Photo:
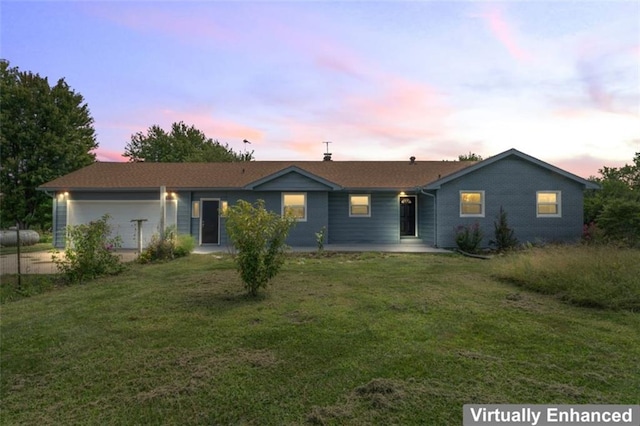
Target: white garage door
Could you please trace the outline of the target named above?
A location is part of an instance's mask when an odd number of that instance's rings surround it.
[[[161,209],[159,201],[70,201],[68,202],[67,219],[67,224],[71,225],[84,224],[100,219],[105,213],[111,215],[108,222],[112,228],[112,237],[119,235],[122,240],[122,248],[135,249],[137,245],[136,222],[130,222],[134,219],[147,219],[142,226],[142,234],[143,246],[148,245],[153,234],[157,234],[159,230]],[[177,208],[177,200],[167,200],[165,226],[176,225]]]

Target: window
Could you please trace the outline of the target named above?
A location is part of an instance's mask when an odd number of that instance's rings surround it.
[[[298,221],[306,221],[307,217],[306,212],[306,193],[283,193],[283,203],[282,201],[283,208],[282,212],[284,215],[285,211],[290,211],[293,215]]]
[[[199,218],[200,216],[200,202],[198,201],[193,201],[192,204],[192,212],[191,217],[194,218]]]
[[[561,191],[538,191],[536,195],[537,199],[536,201],[537,207],[537,217],[561,217]]]
[[[460,216],[465,216],[484,217],[484,191],[460,191]]]
[[[349,195],[349,217],[371,217],[370,204],[370,195],[366,194],[364,195]]]

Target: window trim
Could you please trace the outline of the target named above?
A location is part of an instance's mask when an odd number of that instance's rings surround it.
[[[460,217],[485,217],[485,190],[459,190],[459,211]],[[462,195],[466,193],[479,193],[481,196],[481,213],[477,214],[469,214],[463,213],[463,204],[478,204],[476,203],[463,203]]]
[[[562,190],[542,190],[540,191],[536,191],[536,201],[535,205],[537,218],[562,218]],[[551,193],[556,194],[556,203],[541,203],[539,200],[539,194],[549,194]],[[541,205],[554,205],[558,208],[556,213],[540,213],[539,209]]]
[[[349,194],[349,217],[360,218],[371,217],[371,194]],[[354,205],[352,202],[352,197],[367,197],[367,203],[366,205],[367,209],[367,213],[363,214],[353,213],[352,208]],[[361,206],[364,204],[356,204],[356,206]]]
[[[304,212],[304,216],[301,218],[295,218],[296,221],[301,222],[306,222],[308,217],[307,210],[308,212],[307,203],[308,201],[307,192],[283,192],[281,198],[281,213],[284,217],[286,207],[285,202],[285,197],[288,195],[302,195],[304,198],[304,206],[303,204]]]

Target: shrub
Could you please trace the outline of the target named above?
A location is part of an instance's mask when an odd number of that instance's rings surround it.
[[[52,259],[58,269],[69,282],[81,282],[87,279],[91,279],[102,275],[115,274],[124,270],[119,257],[113,252],[122,245],[120,237],[110,238],[111,228],[108,223],[109,215],[105,215],[100,219],[89,223],[66,227],[66,248],[61,258],[54,252]]]
[[[612,199],[604,208],[598,217],[597,222],[598,226],[602,229],[606,238],[610,241],[614,241],[621,242],[632,247],[640,244],[640,202],[632,200]]]
[[[514,237],[514,230],[509,227],[507,219],[507,214],[501,205],[498,216],[498,220],[494,222],[494,236],[495,240],[490,240],[490,245],[494,245],[499,252],[500,252],[512,249],[518,244],[518,240]]]
[[[175,226],[171,226],[165,229],[164,235],[164,239],[157,234],[153,235],[149,244],[140,255],[138,259],[140,263],[148,263],[156,261],[163,261],[172,260],[178,257],[183,257],[189,255],[193,250],[195,246],[195,241],[191,235],[178,235],[177,231]]]
[[[319,232],[315,233],[316,242],[317,244],[317,248],[319,253],[323,252],[326,234],[326,227],[323,226],[320,230]]]
[[[461,226],[456,227],[456,243],[459,249],[464,252],[473,253],[477,252],[483,237],[483,234],[477,221],[473,225]]]
[[[601,230],[595,222],[591,222],[583,225],[582,240],[583,244],[602,244],[605,240],[603,231]]]
[[[285,260],[284,256],[287,248],[285,242],[290,230],[295,225],[295,220],[291,213],[286,213],[282,216],[266,210],[264,200],[258,200],[254,205],[241,199],[237,204],[228,208],[225,214],[227,233],[237,252],[234,259],[248,295],[255,297],[259,289],[266,287],[267,283],[278,273]]]

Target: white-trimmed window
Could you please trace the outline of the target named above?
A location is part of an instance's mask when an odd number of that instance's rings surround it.
[[[460,191],[460,217],[485,217],[485,191]]]
[[[353,194],[349,196],[349,217],[371,217],[371,198],[370,194]]]
[[[287,211],[291,212],[296,220],[301,221],[307,221],[307,193],[282,193],[282,214],[284,215]]]
[[[536,209],[537,217],[561,217],[561,191],[537,191],[536,196]]]
[[[192,206],[191,217],[194,218],[199,218],[200,216],[200,201],[192,201]]]

